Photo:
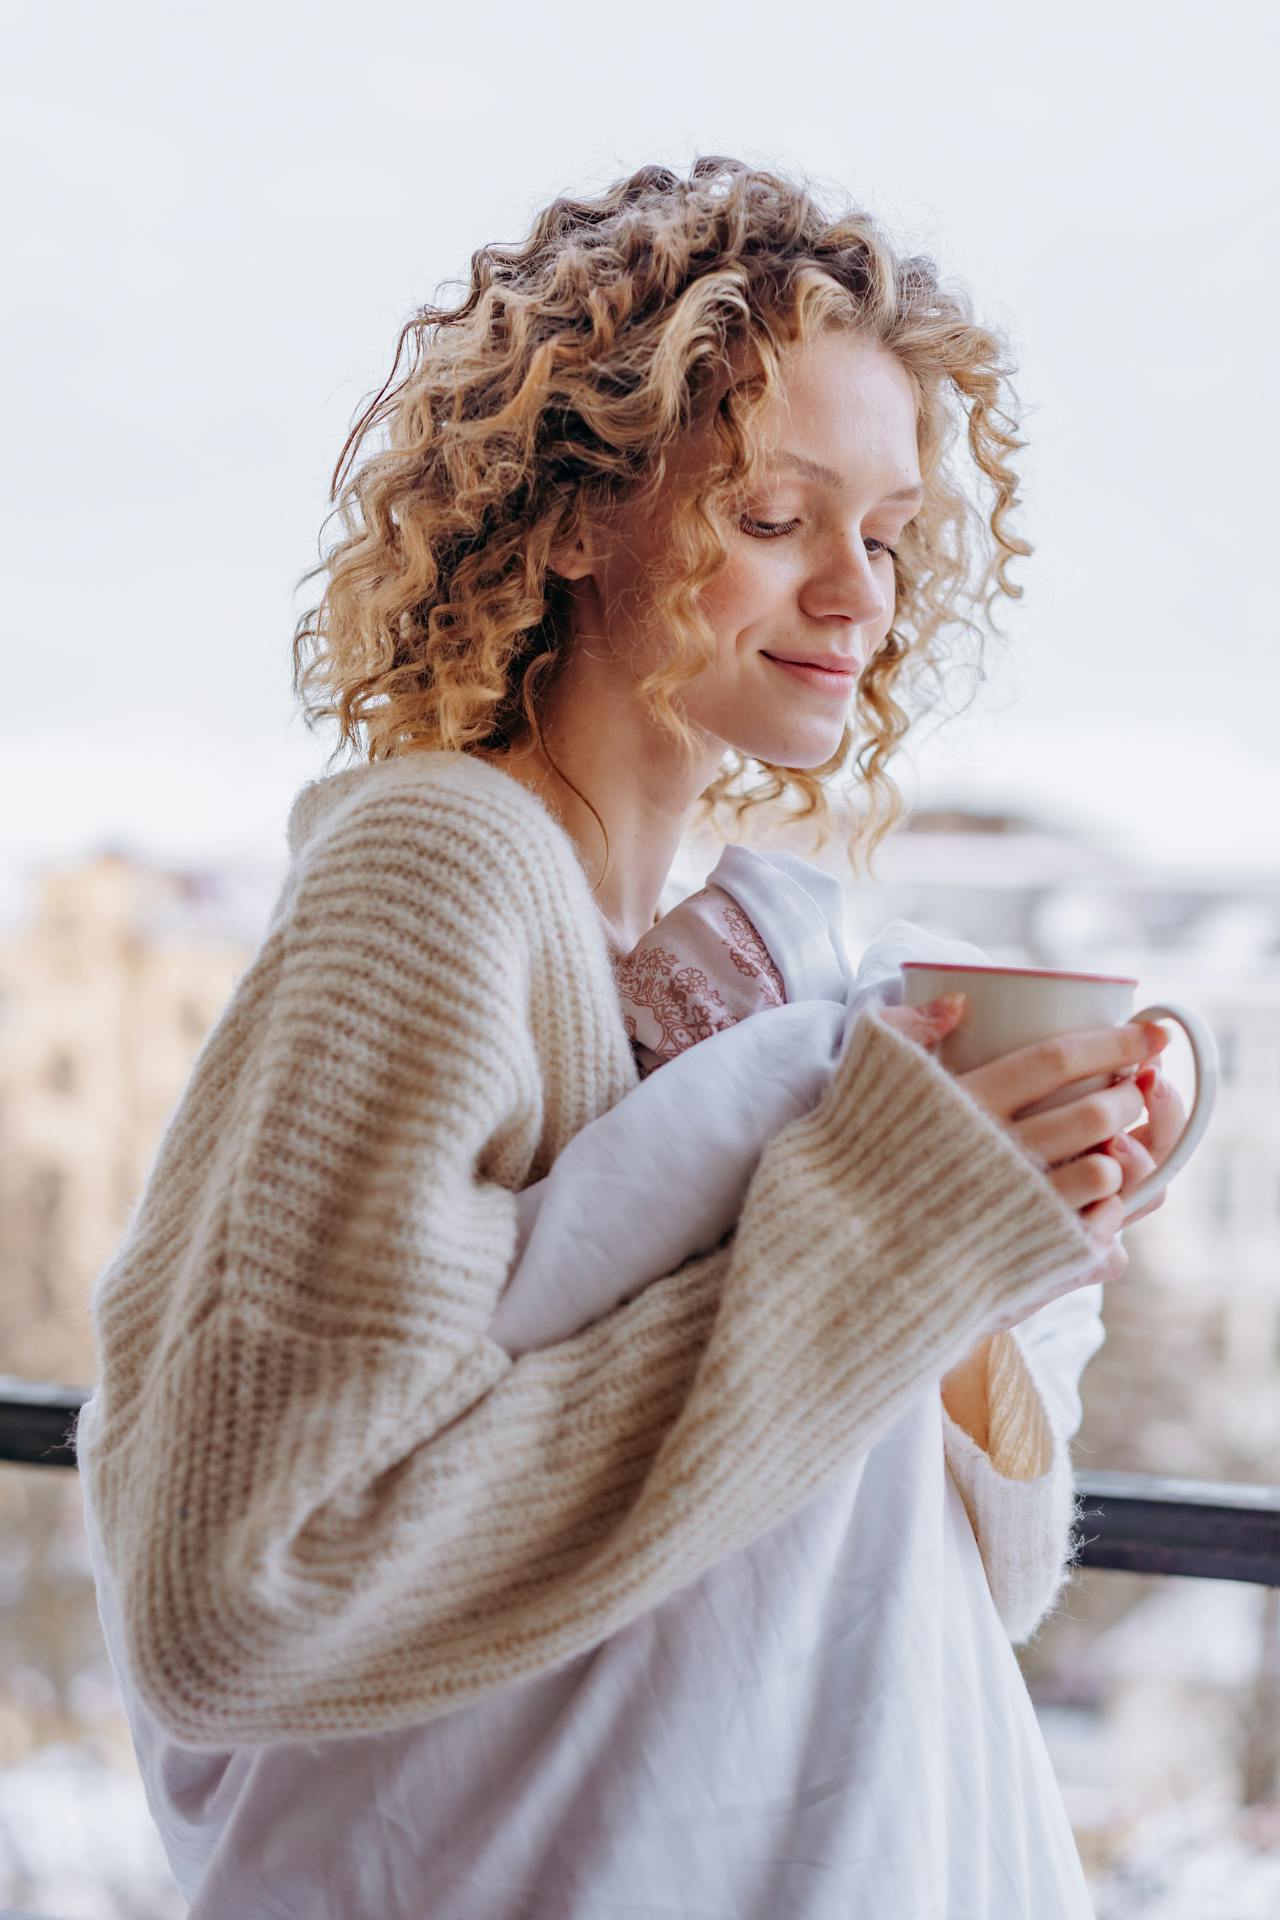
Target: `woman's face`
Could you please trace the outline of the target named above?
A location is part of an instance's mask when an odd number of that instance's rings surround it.
[[[761,415],[762,440],[770,452],[770,474],[738,524],[723,528],[729,559],[699,599],[719,644],[715,661],[676,695],[690,722],[707,736],[709,764],[715,765],[728,746],[773,765],[804,769],[831,760],[853,707],[858,676],[886,638],[896,609],[892,548],[921,503],[914,392],[905,368],[887,351],[850,333],[832,331],[792,350],[781,389]],[[637,678],[664,657],[654,633],[655,612],[645,592],[645,572],[664,549],[664,512],[623,507],[582,571],[591,573],[587,618],[593,651]],[[688,434],[669,457],[668,473],[678,485],[708,458],[712,429],[706,422]],[[781,662],[809,661],[830,656],[844,672],[834,679],[792,670]]]

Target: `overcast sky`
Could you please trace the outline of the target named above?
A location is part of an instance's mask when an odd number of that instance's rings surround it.
[[[8,195],[5,246],[13,290],[3,304],[7,667],[0,721],[0,818],[9,868],[113,843],[163,858],[283,858],[283,820],[298,784],[322,771],[333,737],[306,734],[288,688],[291,629],[321,583],[294,588],[317,554],[330,474],[354,417],[387,376],[396,334],[417,304],[445,293],[479,243],[523,238],[533,214],[558,192],[594,192],[646,160],[683,167],[701,150],[800,171],[876,211],[901,246],[926,250],[1012,341],[1024,418],[1022,530],[1035,546],[976,701],[894,763],[909,802],[1014,807],[1054,824],[1110,828],[1123,855],[1275,873],[1280,866],[1279,643],[1273,609],[1276,420],[1275,7],[1191,4],[842,6],[513,6],[224,4],[202,16],[166,5],[27,2],[8,34],[0,120]]]

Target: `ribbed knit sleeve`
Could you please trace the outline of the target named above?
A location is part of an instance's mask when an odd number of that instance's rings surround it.
[[[852,1026],[822,1100],[774,1136],[751,1179],[734,1234],[571,1338],[513,1361],[486,1333],[513,1254],[516,1190],[544,1171],[571,1134],[627,1091],[625,1038],[584,873],[511,782],[486,773],[359,780],[299,851],[265,942],[204,1049],[167,1131],[125,1242],[93,1290],[100,1377],[79,1461],[117,1582],[131,1674],[142,1699],[175,1738],[204,1747],[373,1733],[427,1720],[587,1650],[779,1522],[884,1433],[924,1382],[937,1379],[994,1312],[1036,1300],[1047,1277],[1087,1271],[1098,1249],[1037,1167],[933,1058],[868,1012]]]

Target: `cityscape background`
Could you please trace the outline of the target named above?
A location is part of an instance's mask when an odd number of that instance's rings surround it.
[[[0,709],[0,1374],[90,1385],[89,1287],[115,1245],[196,1054],[259,939],[284,866],[284,819],[299,784],[323,772],[332,737],[310,737],[293,711],[287,648],[322,541],[329,477],[351,423],[388,374],[397,331],[418,303],[458,290],[474,246],[519,237],[554,194],[592,192],[641,163],[722,151],[798,173],[877,212],[898,244],[929,252],[1010,341],[1023,413],[1019,529],[1033,544],[979,675],[961,667],[892,770],[911,809],[866,880],[848,881],[837,836],[816,858],[846,879],[851,954],[897,916],[983,946],[996,961],[1136,974],[1140,1001],[1189,1000],[1215,1031],[1224,1076],[1210,1132],[1159,1212],[1127,1231],[1131,1268],[1106,1296],[1107,1342],[1085,1372],[1077,1466],[1280,1486],[1280,651],[1265,589],[1276,421],[1273,11],[1086,1],[1065,17],[982,0],[976,17],[924,0],[901,16],[865,6],[689,14],[660,0],[637,21],[560,1],[480,21],[374,0],[358,19],[332,5],[226,6],[205,20],[156,5],[19,7],[0,93],[11,289],[0,315],[5,371],[6,686]],[[1090,1571],[1021,1658],[1103,1919],[1246,1920],[1280,1910],[1280,1590]],[[0,1466],[0,1903],[57,1920],[177,1920],[183,1911],[149,1821],[93,1605],[73,1473]],[[672,875],[670,900],[697,887],[717,848],[691,837]],[[1175,1037],[1165,1069],[1186,1094],[1190,1054]]]

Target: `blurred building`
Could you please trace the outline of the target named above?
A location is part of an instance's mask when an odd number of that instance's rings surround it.
[[[107,851],[80,864],[36,875],[27,919],[0,938],[0,1335],[0,1372],[87,1384],[95,1377],[87,1307],[90,1283],[121,1237],[147,1168],[203,1040],[223,1008],[266,912],[261,889],[240,876],[168,872]]]

